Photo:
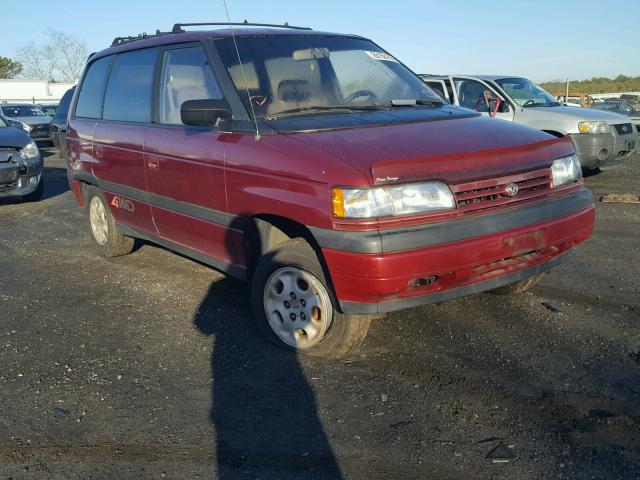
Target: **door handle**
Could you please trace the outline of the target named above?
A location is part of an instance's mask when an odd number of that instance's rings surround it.
[[[148,163],[148,167],[153,170],[158,170],[159,168],[159,162],[155,160],[149,160]]]

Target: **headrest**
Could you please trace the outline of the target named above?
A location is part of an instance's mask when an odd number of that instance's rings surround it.
[[[277,93],[279,100],[285,102],[304,102],[309,100],[311,93],[308,80],[297,79],[293,80],[283,80],[278,83]]]

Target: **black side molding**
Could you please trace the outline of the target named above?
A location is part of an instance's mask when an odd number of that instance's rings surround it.
[[[549,199],[540,203],[518,207],[509,210],[466,218],[416,226],[375,231],[359,232],[309,227],[321,247],[356,253],[377,254],[415,249],[487,235],[497,232],[519,228],[571,214],[593,205],[593,195],[587,188],[583,187],[575,193]]]

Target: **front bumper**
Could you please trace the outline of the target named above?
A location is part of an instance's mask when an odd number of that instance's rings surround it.
[[[43,159],[41,155],[38,158],[28,162],[17,163],[10,161],[4,162],[0,162],[0,198],[27,195],[35,191],[42,180]]]
[[[632,131],[627,134],[620,135],[612,125],[611,133],[601,134],[569,134],[582,166],[589,168],[595,168],[603,165],[621,161],[630,156],[635,152],[638,147],[639,137],[638,131]]]
[[[591,235],[595,216],[592,194],[585,188],[576,192],[532,205],[491,214],[390,232],[382,232],[380,251],[375,253],[363,253],[350,247],[336,235],[335,243],[327,245],[325,237],[319,240],[342,312],[352,314],[371,314],[388,312],[424,304],[441,302],[461,296],[493,289],[550,269],[562,262],[571,248]],[[384,248],[403,245],[411,248],[390,251]],[[371,241],[366,248],[378,249]],[[337,249],[336,245],[347,247],[350,251]],[[391,243],[387,241],[389,236],[396,237]]]

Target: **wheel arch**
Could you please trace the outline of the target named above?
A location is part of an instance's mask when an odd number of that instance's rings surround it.
[[[558,138],[561,138],[565,136],[566,135],[558,131],[552,130],[541,130],[544,132],[554,136]]]
[[[305,225],[286,217],[270,214],[258,214],[249,219],[244,230],[243,243],[244,251],[247,264],[247,279],[251,280],[258,262],[262,256],[280,243],[295,238],[302,238],[313,248],[321,265],[328,283],[329,291],[337,301],[330,273],[319,244],[312,233]]]

